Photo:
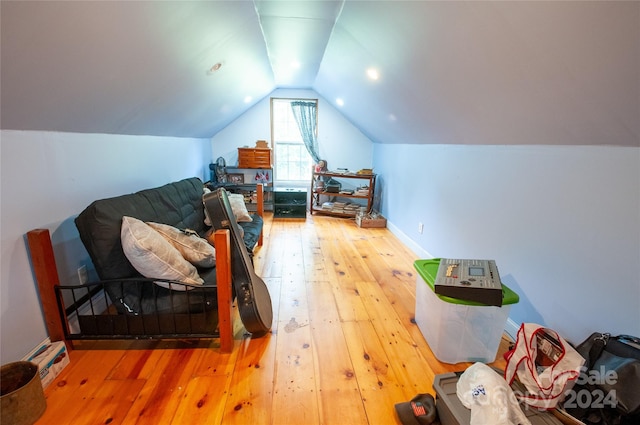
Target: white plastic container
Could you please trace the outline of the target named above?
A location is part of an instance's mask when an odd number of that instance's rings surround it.
[[[511,306],[519,301],[518,295],[503,284],[503,307],[490,306],[435,294],[433,287],[440,259],[416,260],[414,266],[418,272],[416,283],[416,301],[415,320],[436,358],[444,363],[475,362],[491,363],[495,359]]]

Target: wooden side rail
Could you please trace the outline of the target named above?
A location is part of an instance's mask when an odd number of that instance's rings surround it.
[[[35,229],[27,233],[27,239],[33,268],[38,288],[46,326],[51,342],[65,340],[63,328],[67,325],[62,323],[58,312],[56,297],[54,287],[59,284],[59,278],[49,232],[47,229]],[[70,343],[67,343],[68,348],[71,348]]]
[[[233,326],[231,313],[232,295],[231,251],[230,240],[230,231],[227,229],[220,229],[215,231],[214,236],[214,242],[216,254],[216,271],[217,289],[218,311],[218,320],[220,339],[220,350],[226,353],[230,353],[233,348]]]
[[[64,323],[61,318],[57,303],[55,288],[59,283],[59,277],[49,231],[45,229],[37,229],[27,232],[27,241],[43,311],[46,327],[51,341],[57,341],[64,340],[70,350],[72,346],[71,341],[66,340],[64,329],[68,329],[68,323]],[[230,234],[229,229],[220,229],[213,234],[216,248],[216,269],[219,337],[220,341],[220,351],[229,353],[233,350],[232,296],[231,283],[232,285]]]

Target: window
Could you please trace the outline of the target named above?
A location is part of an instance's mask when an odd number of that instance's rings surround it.
[[[291,108],[291,102],[302,99],[291,99],[271,98],[271,123],[272,139],[274,148],[275,164],[274,175],[276,183],[294,185],[309,184],[311,177],[311,172],[313,161],[305,146],[297,123]],[[311,101],[306,98],[305,101]]]

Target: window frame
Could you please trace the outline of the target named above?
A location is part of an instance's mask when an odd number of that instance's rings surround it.
[[[303,140],[300,144],[310,159],[310,164],[308,172],[308,176],[301,180],[287,180],[279,178],[277,170],[279,158],[277,152],[277,141],[275,137],[274,124],[274,102],[285,101],[289,103],[296,101],[315,102],[316,104],[315,120],[316,120],[315,136],[317,139],[318,133],[319,100],[315,98],[287,97],[270,97],[270,121],[271,145],[273,152],[273,173],[274,185],[292,187],[300,187],[307,186],[310,184],[313,160],[306,149]]]

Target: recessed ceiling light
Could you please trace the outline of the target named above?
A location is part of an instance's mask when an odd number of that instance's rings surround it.
[[[339,106],[343,106],[344,104],[344,102],[342,98],[337,98],[336,100],[336,104]]]
[[[379,71],[374,68],[369,68],[366,72],[368,77],[372,80],[378,80],[379,78]]]
[[[293,60],[295,61],[292,61],[290,65],[292,66],[290,67],[296,69],[300,68],[301,64],[297,60]]]
[[[246,96],[244,99],[244,103],[248,103],[247,104],[251,102],[252,100],[252,96]]]

